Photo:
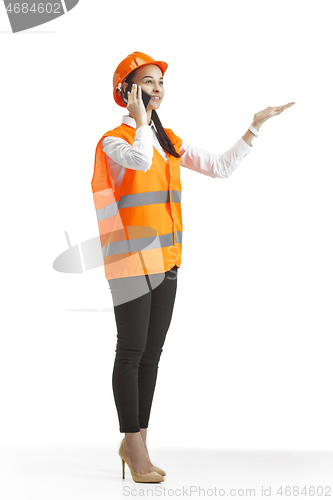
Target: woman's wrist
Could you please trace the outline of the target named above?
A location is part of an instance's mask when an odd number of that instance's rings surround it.
[[[252,140],[255,136],[248,128],[246,132],[242,137],[243,139],[249,146],[253,147],[252,142]],[[260,124],[254,119],[251,124],[253,128],[259,131],[260,127],[261,129],[262,124]]]
[[[136,129],[137,129],[143,125],[147,125],[148,127],[148,122],[147,117],[143,117],[141,118],[140,116],[136,122]]]
[[[129,116],[135,120],[136,124],[136,129],[137,129],[143,125],[148,125],[148,122],[147,115],[142,115],[136,118],[130,113],[129,112]]]
[[[261,128],[262,124],[261,124],[254,119],[255,120],[253,120],[251,125],[257,130],[259,130]]]

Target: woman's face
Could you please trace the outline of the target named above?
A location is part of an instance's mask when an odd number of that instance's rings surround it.
[[[149,106],[147,110],[157,109],[159,108],[164,96],[163,78],[161,69],[157,65],[153,64],[149,64],[141,67],[135,70],[134,76],[132,80],[135,84],[140,85],[142,89],[152,96]],[[125,90],[127,86],[125,82]]]

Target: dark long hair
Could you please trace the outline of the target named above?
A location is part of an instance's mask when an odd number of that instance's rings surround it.
[[[151,114],[151,118],[153,122],[156,129],[156,135],[159,143],[164,150],[171,155],[180,159],[180,155],[176,151],[169,137],[166,133],[163,127],[155,109],[153,109]],[[124,82],[128,83],[128,84],[132,82],[134,77],[135,71],[138,69],[134,69],[124,80]]]

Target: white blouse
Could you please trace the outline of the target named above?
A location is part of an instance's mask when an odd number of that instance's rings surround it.
[[[106,153],[110,174],[114,181],[115,189],[119,187],[122,181],[126,168],[143,171],[145,172],[150,169],[153,158],[153,145],[167,162],[167,155],[159,143],[156,134],[156,130],[154,124],[141,126],[137,130],[135,119],[127,115],[123,117],[122,122],[136,129],[135,139],[132,146],[125,140],[117,137],[107,136],[102,140],[102,149]],[[183,142],[179,150],[181,157],[181,161],[180,165],[200,173],[216,178],[225,178],[231,175],[239,165],[242,159],[251,151],[251,147],[241,137],[232,147],[220,155],[214,154],[204,150]]]

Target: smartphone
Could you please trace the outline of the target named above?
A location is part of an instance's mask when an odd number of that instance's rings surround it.
[[[152,96],[146,92],[141,88],[141,94],[144,105],[146,110],[147,110],[148,107]],[[131,82],[127,87],[122,98],[124,103],[127,105],[128,102],[127,97],[127,93],[131,91],[133,84],[133,82]]]

